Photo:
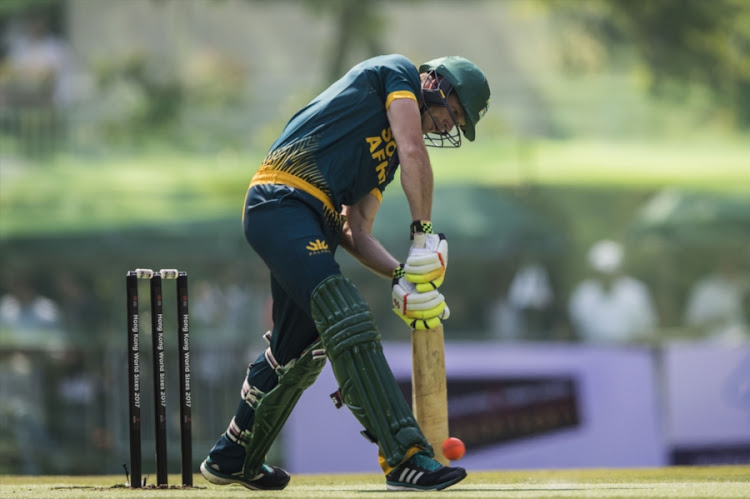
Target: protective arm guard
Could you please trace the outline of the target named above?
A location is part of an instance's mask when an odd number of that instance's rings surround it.
[[[255,478],[264,462],[267,453],[303,392],[316,380],[325,365],[326,357],[320,342],[316,342],[303,352],[299,359],[295,359],[282,366],[277,363],[270,352],[270,348],[266,350],[266,358],[277,374],[279,379],[278,385],[266,393],[261,392],[254,387],[247,385],[243,387],[243,399],[256,410],[251,430],[243,430],[238,441],[245,449],[245,456],[243,471],[245,478],[251,480]]]
[[[312,294],[311,303],[312,315],[339,385],[343,401],[367,431],[377,442],[381,452],[389,466],[396,467],[403,461],[409,448],[416,446],[434,455],[433,450],[422,433],[404,397],[399,388],[383,353],[379,333],[368,305],[351,282],[341,275],[333,275],[319,284]]]

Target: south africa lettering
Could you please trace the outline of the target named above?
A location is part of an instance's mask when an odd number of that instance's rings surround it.
[[[379,185],[386,181],[386,171],[388,164],[388,160],[396,153],[396,143],[393,137],[392,132],[390,127],[381,131],[380,135],[365,138],[369,145],[369,151],[373,159],[379,162],[376,167]]]

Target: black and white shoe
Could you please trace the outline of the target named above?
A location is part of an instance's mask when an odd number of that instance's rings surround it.
[[[282,490],[287,486],[290,480],[290,474],[281,468],[270,466],[266,464],[262,465],[258,473],[254,478],[249,480],[245,478],[242,471],[234,473],[226,473],[221,470],[218,465],[212,462],[210,458],[206,458],[199,467],[204,478],[211,483],[218,485],[239,484],[251,490]]]
[[[400,491],[441,490],[457,483],[466,477],[465,469],[458,467],[447,467],[422,452],[418,452],[386,476],[386,485],[388,491]]]

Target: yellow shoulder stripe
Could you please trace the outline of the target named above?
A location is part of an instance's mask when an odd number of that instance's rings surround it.
[[[393,100],[406,98],[411,99],[417,102],[417,98],[413,92],[405,90],[400,91],[395,91],[390,93],[387,97],[385,105],[386,110],[388,109]]]

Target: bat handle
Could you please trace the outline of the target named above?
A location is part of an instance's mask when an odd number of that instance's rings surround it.
[[[426,234],[422,232],[418,232],[414,234],[413,239],[413,243],[416,248],[424,248],[426,244]]]

